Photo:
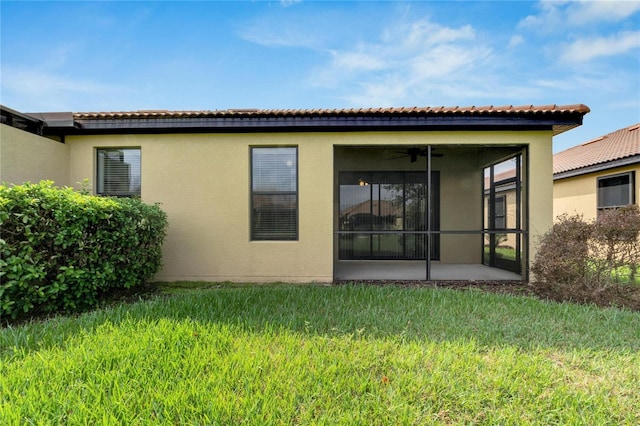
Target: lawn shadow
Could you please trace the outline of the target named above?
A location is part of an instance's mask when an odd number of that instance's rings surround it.
[[[406,342],[425,341],[439,342],[469,340],[485,347],[508,346],[526,350],[537,348],[639,351],[640,347],[640,314],[624,310],[542,301],[530,295],[518,296],[475,289],[460,291],[448,288],[355,284],[327,285],[318,284],[296,285],[277,283],[267,284],[194,283],[156,284],[160,290],[134,301],[128,300],[74,317],[57,317],[41,322],[32,322],[0,329],[0,353],[16,347],[28,350],[65,345],[68,337],[81,333],[88,333],[105,323],[153,322],[162,319],[197,322],[203,325],[219,324],[257,333],[267,330],[283,330],[294,333],[329,337],[349,335],[363,339],[399,339]]]

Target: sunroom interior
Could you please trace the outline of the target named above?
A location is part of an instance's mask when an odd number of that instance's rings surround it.
[[[527,207],[526,202],[527,150],[524,146],[424,145],[395,145],[391,146],[334,146],[334,279],[338,281],[355,280],[431,281],[462,280],[525,280],[527,276]]]

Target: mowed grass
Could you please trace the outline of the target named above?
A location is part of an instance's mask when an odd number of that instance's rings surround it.
[[[622,310],[543,302],[533,298],[428,288],[303,285],[203,285],[198,289],[174,289],[171,295],[131,304],[124,304],[74,317],[63,317],[0,329],[0,424],[222,424],[346,424],[379,425],[478,424],[640,424],[640,314]]]

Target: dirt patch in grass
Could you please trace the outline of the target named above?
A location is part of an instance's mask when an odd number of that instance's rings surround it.
[[[592,289],[575,286],[565,286],[547,283],[531,283],[520,281],[477,281],[473,280],[457,281],[391,281],[363,280],[361,281],[337,281],[333,284],[390,285],[404,287],[446,288],[463,291],[478,290],[491,293],[538,297],[543,300],[595,305],[599,307],[613,307],[624,308],[635,311],[640,311],[640,286],[628,285],[618,285],[600,289]]]
[[[531,296],[550,301],[594,305],[600,307],[613,307],[624,308],[635,311],[640,311],[640,286],[635,285],[618,285],[600,289],[591,289],[574,286],[565,286],[540,282],[532,283],[520,281],[497,281],[475,280],[445,281],[427,281],[364,280],[360,281],[335,281],[334,285],[354,284],[404,287],[411,288],[421,287],[430,288],[445,288],[463,291],[475,290],[498,294],[504,294],[522,296]],[[163,294],[162,288],[152,283],[148,283],[128,289],[122,289],[105,296],[102,300],[101,306],[117,303],[130,303],[146,299]]]
[[[335,281],[334,284],[339,285],[352,284],[367,285],[391,286],[413,288],[445,288],[459,290],[480,290],[493,293],[527,295],[536,295],[533,291],[533,287],[528,284],[521,281],[490,281],[482,280],[478,281],[472,280],[448,281],[450,280],[440,281],[423,281],[417,280],[413,281],[409,280],[404,281],[398,280],[353,280],[351,281]]]
[[[592,304],[601,307],[611,307],[626,308],[635,311],[640,311],[640,286],[620,284],[602,288],[586,288],[582,286],[559,285],[548,283],[534,283],[533,288],[536,296],[545,299],[561,302],[569,302],[583,304]]]
[[[59,315],[64,314],[72,316],[81,314],[85,312],[100,308],[104,308],[121,303],[132,303],[149,299],[155,296],[162,294],[161,289],[153,283],[146,283],[126,289],[112,289],[99,295],[97,306],[88,307],[77,312],[67,312],[63,311],[55,312],[47,312],[37,308],[27,313],[14,318],[4,317],[0,316],[0,328],[9,325],[15,326],[33,320],[38,321],[44,321]]]
[[[113,289],[101,295],[99,306],[106,306],[121,303],[133,303],[138,301],[150,299],[151,297],[162,294],[162,292],[160,287],[153,283],[145,283],[126,289]]]

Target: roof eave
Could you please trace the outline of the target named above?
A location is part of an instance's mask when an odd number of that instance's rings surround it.
[[[634,155],[632,156],[589,166],[557,173],[554,173],[554,181],[583,175],[612,169],[640,163],[640,155]]]
[[[550,114],[463,115],[376,114],[360,115],[282,115],[262,116],[258,115],[139,118],[79,118],[75,120],[75,128],[68,127],[66,134],[126,133],[229,132],[294,131],[363,131],[386,130],[551,130],[556,135],[582,125],[583,113],[562,113]],[[57,131],[66,132],[62,128]]]

